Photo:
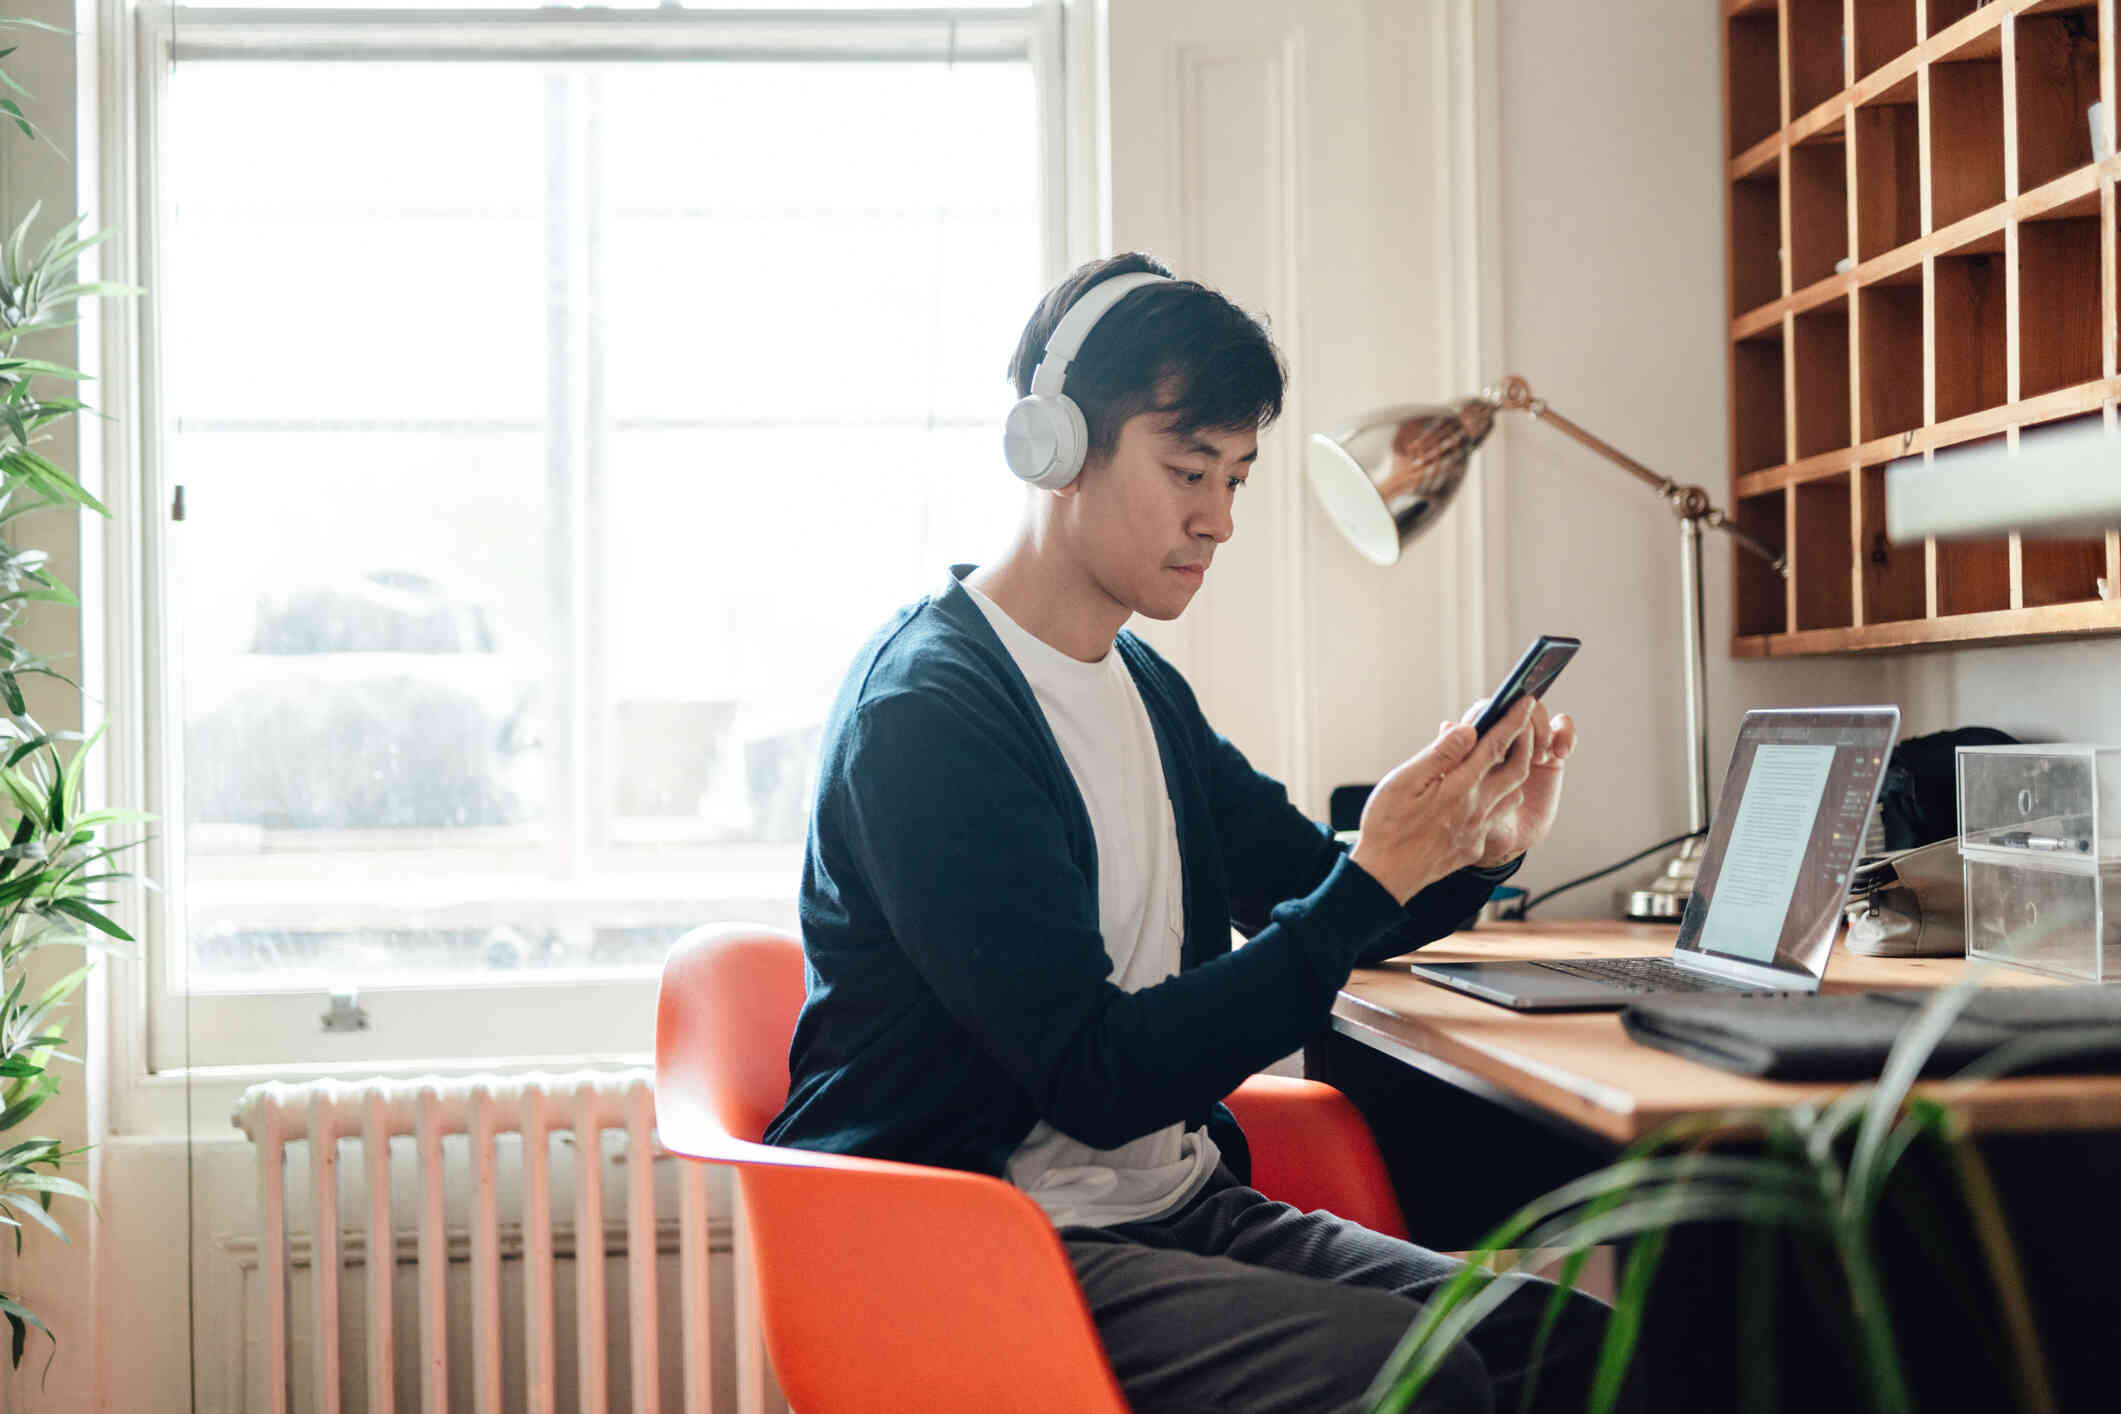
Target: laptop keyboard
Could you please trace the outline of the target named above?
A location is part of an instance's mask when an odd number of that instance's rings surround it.
[[[1747,993],[1771,993],[1771,988],[1752,988],[1708,978],[1663,958],[1543,960],[1539,966],[1634,992]]]

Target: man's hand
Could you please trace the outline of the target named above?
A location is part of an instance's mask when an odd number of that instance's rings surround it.
[[[1380,882],[1401,904],[1435,881],[1481,859],[1501,812],[1522,794],[1533,754],[1526,739],[1536,706],[1529,700],[1517,704],[1485,737],[1477,737],[1470,725],[1449,726],[1430,746],[1386,775],[1366,801],[1351,859]]]
[[[1476,863],[1483,868],[1497,868],[1528,852],[1545,838],[1558,811],[1566,761],[1576,747],[1578,737],[1574,721],[1565,714],[1550,718],[1543,704],[1535,702],[1528,728],[1514,749],[1529,753],[1523,790],[1501,804],[1491,820]],[[1470,708],[1464,721],[1473,721],[1486,706],[1485,699]],[[1439,742],[1456,728],[1445,722],[1439,728]]]

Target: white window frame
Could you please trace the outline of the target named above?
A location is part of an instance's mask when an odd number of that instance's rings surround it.
[[[654,976],[521,973],[465,985],[363,989],[360,1002],[379,1018],[374,1033],[325,1037],[319,1019],[329,1000],[323,991],[190,994],[181,977],[186,948],[181,727],[169,717],[179,670],[166,627],[173,486],[162,461],[156,301],[159,121],[172,64],[188,59],[435,59],[506,62],[578,60],[1025,60],[1032,64],[1040,102],[1043,267],[1050,280],[1103,241],[1094,113],[1103,107],[1093,66],[1067,57],[1094,53],[1096,19],[1085,5],[1044,0],[1025,8],[906,11],[483,11],[194,9],[103,0],[98,94],[100,223],[120,232],[105,258],[103,277],[133,281],[150,292],[138,301],[107,301],[98,318],[107,407],[119,417],[104,429],[105,498],[114,514],[98,549],[109,614],[84,640],[96,656],[113,726],[106,764],[110,803],[156,814],[132,866],[164,887],[132,889],[123,916],[140,922],[141,965],[119,968],[104,992],[118,1131],[181,1130],[199,1102],[224,1110],[246,1083],[344,1073],[426,1073],[639,1060],[652,1045]],[[256,1038],[257,1064],[191,1066],[187,1038],[234,1027]],[[472,1014],[491,1054],[466,1058],[447,1038]],[[554,1053],[549,1037],[593,1037],[589,1044]]]

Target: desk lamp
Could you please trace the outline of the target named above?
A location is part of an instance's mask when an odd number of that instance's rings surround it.
[[[1626,910],[1630,918],[1675,921],[1683,916],[1698,870],[1708,818],[1705,669],[1700,542],[1703,525],[1723,531],[1787,579],[1787,558],[1734,526],[1700,486],[1679,484],[1650,470],[1536,399],[1524,379],[1512,376],[1477,396],[1447,407],[1393,406],[1367,411],[1337,436],[1310,435],[1307,469],[1312,490],[1336,526],[1361,555],[1382,567],[1397,563],[1402,550],[1438,520],[1466,478],[1474,452],[1489,435],[1499,412],[1521,411],[1551,425],[1653,489],[1671,508],[1680,526],[1685,713],[1690,741],[1688,764],[1692,837],[1683,843],[1651,887],[1630,892]]]

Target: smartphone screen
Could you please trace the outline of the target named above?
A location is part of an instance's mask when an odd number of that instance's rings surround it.
[[[1576,637],[1542,634],[1526,651],[1507,676],[1475,723],[1476,731],[1483,735],[1505,716],[1518,699],[1525,696],[1540,697],[1546,692],[1581,645]]]

